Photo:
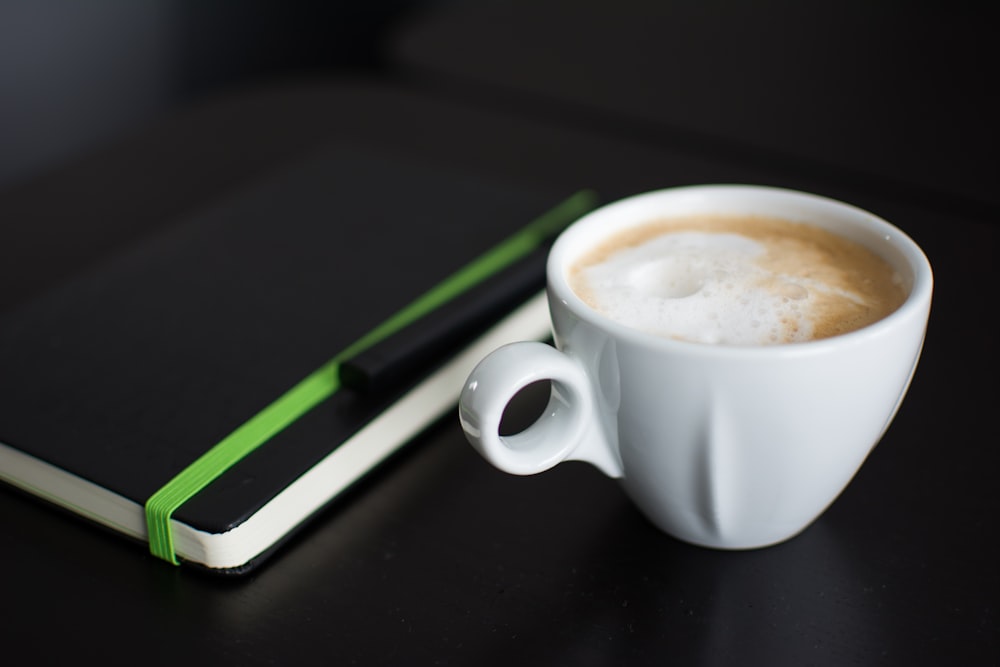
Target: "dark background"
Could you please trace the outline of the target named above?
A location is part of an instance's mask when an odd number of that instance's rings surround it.
[[[69,0],[9,0],[0,6],[0,190],[119,138],[182,106],[240,86],[352,74],[412,82],[424,89],[508,111],[515,109],[635,140],[719,151],[730,157],[795,166],[842,182],[896,192],[938,205],[996,215],[1000,207],[995,167],[998,60],[991,3],[960,0],[956,2],[729,0],[521,0],[472,2],[459,0],[382,0],[375,2],[286,3],[251,0],[237,3],[172,0],[73,2]]]
[[[204,2],[197,0],[99,0],[82,4],[70,0],[4,0],[0,9],[0,190],[128,134],[186,104],[226,88],[299,77],[350,72],[369,73],[385,69],[385,38],[390,29],[415,11],[444,4],[439,0],[380,0],[373,2],[343,1],[292,3],[261,0],[234,2]]]

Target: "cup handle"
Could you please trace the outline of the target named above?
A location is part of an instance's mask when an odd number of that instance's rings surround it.
[[[459,416],[466,438],[485,459],[499,469],[512,474],[527,475],[542,472],[565,460],[579,460],[589,462],[613,479],[623,475],[616,450],[607,438],[597,413],[592,385],[581,363],[550,345],[538,342],[517,342],[502,346],[485,357],[471,372],[459,399]],[[499,429],[504,410],[517,393],[533,382],[551,380],[551,393],[547,407],[534,424],[518,434],[500,436]]]

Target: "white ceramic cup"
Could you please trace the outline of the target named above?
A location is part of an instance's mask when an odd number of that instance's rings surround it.
[[[471,373],[460,396],[460,420],[467,438],[483,457],[503,471],[521,475],[541,472],[565,460],[586,460],[620,482],[631,499],[660,529],[684,541],[714,548],[743,549],[772,545],[793,537],[815,520],[844,489],[889,426],[907,390],[922,349],[932,297],[932,270],[923,252],[906,234],[881,218],[848,204],[806,193],[761,186],[705,185],[666,189],[630,197],[599,208],[575,222],[556,240],[547,262],[547,292],[556,348],[540,342],[520,342],[501,347],[482,360]],[[692,343],[653,336],[617,323],[590,308],[570,288],[566,273],[577,258],[612,234],[661,216],[704,213],[766,215],[816,224],[865,245],[890,262],[902,278],[909,294],[900,309],[863,329],[818,341],[755,347]],[[506,406],[521,389],[543,379],[552,381],[550,403],[535,423],[519,434],[500,436],[499,427]]]

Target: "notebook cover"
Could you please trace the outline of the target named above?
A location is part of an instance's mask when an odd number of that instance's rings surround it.
[[[546,193],[403,156],[341,145],[160,231],[62,285],[0,315],[0,441],[142,504],[151,494],[242,423],[382,321],[469,261],[558,203],[565,193]],[[396,398],[393,391],[373,396],[339,391],[238,463],[176,511],[172,517],[206,532],[220,533],[237,526]]]

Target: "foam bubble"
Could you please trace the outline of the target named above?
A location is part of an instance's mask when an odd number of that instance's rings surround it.
[[[828,286],[806,277],[776,273],[757,260],[767,251],[762,243],[737,234],[685,231],[662,235],[638,246],[621,249],[602,261],[583,268],[581,274],[593,306],[608,316],[626,325],[661,336],[707,343],[755,345],[805,341],[813,338],[813,326],[807,306],[812,296],[821,292],[840,291],[843,297],[854,300],[858,296]]]

